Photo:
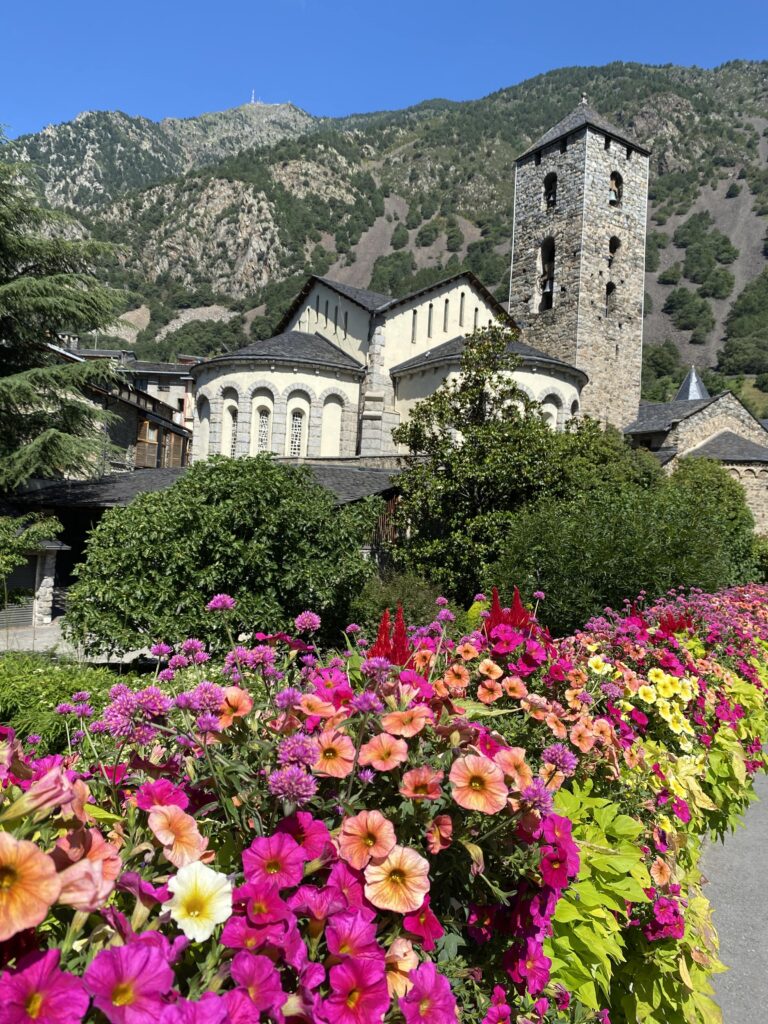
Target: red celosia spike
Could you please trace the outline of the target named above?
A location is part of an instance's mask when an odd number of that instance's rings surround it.
[[[493,629],[504,622],[504,612],[502,608],[497,587],[493,587],[492,592],[492,597],[491,606],[489,610],[489,615],[485,621],[486,634],[490,635]]]
[[[528,627],[533,621],[533,617],[523,604],[517,586],[515,586],[512,605],[505,617],[506,623],[518,629]]]
[[[391,652],[391,640],[390,613],[388,607],[383,613],[378,630],[377,639],[373,646],[368,650],[368,657],[379,657],[390,658]]]
[[[389,656],[392,663],[399,666],[405,666],[409,659],[411,654],[411,649],[408,639],[403,613],[402,605],[398,604],[394,625],[391,647],[391,651]]]

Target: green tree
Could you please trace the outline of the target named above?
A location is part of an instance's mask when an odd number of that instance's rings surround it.
[[[376,500],[338,508],[331,493],[315,483],[308,469],[283,466],[267,455],[234,460],[218,457],[195,465],[166,492],[140,494],[129,506],[109,510],[89,536],[85,562],[78,567],[78,580],[70,590],[66,623],[68,635],[88,651],[124,651],[143,647],[155,640],[177,641],[189,635],[204,634],[226,642],[222,627],[227,619],[234,632],[285,628],[296,613],[308,608],[322,614],[328,635],[343,626],[347,606],[373,570],[360,551],[370,536],[380,507]],[[204,611],[207,600],[217,592],[227,592],[238,601],[234,613],[218,616]]]
[[[392,248],[396,250],[402,249],[407,245],[409,237],[409,233],[407,229],[402,223],[398,223],[395,227],[392,235],[391,242]]]
[[[88,475],[101,464],[105,447],[104,422],[108,417],[88,397],[88,386],[107,384],[113,375],[105,361],[63,362],[50,347],[64,330],[80,333],[103,328],[114,321],[118,308],[116,294],[97,282],[93,268],[105,255],[105,245],[93,242],[73,241],[63,237],[63,217],[39,207],[18,166],[0,162],[0,414],[0,488],[14,489],[35,476]]]

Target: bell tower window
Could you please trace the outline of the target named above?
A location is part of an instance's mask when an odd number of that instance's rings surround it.
[[[623,198],[623,177],[615,171],[610,174],[609,189],[609,205],[616,207],[620,206]]]
[[[614,282],[609,282],[606,284],[605,295],[605,315],[608,316],[614,310],[616,302],[616,286]]]
[[[545,210],[553,210],[557,204],[557,173],[551,172],[544,177],[543,188],[543,198]]]
[[[550,236],[541,243],[539,254],[539,278],[538,282],[540,298],[538,305],[538,311],[543,312],[553,308],[554,292],[555,260],[555,243],[554,238]]]
[[[607,262],[610,269],[617,260],[621,246],[621,240],[616,236],[612,236],[609,241]]]

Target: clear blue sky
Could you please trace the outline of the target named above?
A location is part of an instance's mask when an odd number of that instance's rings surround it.
[[[534,0],[387,0],[375,4],[360,0],[58,0],[7,0],[0,8],[0,122],[11,137],[70,119],[85,109],[116,109],[157,119],[228,108],[247,101],[252,88],[266,102],[289,101],[319,116],[406,106],[427,98],[472,99],[558,66],[604,64],[616,60],[713,66],[731,59],[768,59],[768,1],[744,0],[737,4],[712,0]]]

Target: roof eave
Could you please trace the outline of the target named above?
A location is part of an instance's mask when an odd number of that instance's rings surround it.
[[[631,147],[632,150],[646,157],[650,156],[651,150],[634,141],[629,139],[587,120],[577,127],[564,130],[559,134],[544,142],[540,140],[529,148],[515,159],[515,163],[518,164],[537,152],[550,147],[564,138],[588,128],[625,146]]]

